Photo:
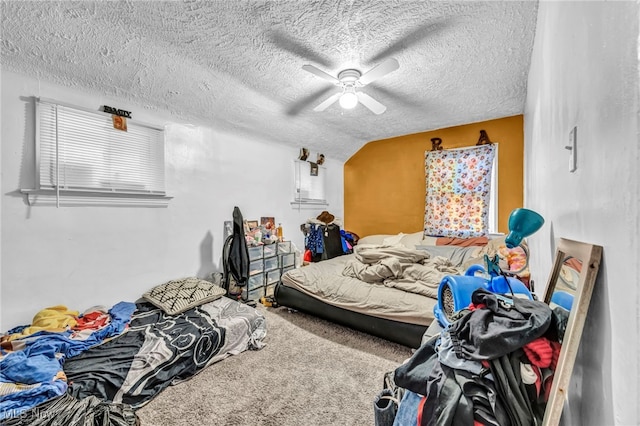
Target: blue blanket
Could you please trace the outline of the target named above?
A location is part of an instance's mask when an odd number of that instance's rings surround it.
[[[67,389],[67,384],[63,369],[63,365],[66,359],[79,355],[88,349],[101,343],[106,339],[119,335],[125,330],[136,308],[135,303],[121,302],[112,307],[109,311],[111,318],[110,324],[92,333],[88,338],[81,340],[71,338],[72,331],[58,332],[41,331],[18,340],[24,344],[24,349],[10,353],[0,359],[0,385],[7,384],[14,384],[13,391],[6,392],[0,392],[0,420],[18,415],[22,412],[52,398],[63,394]],[[6,385],[5,388],[12,388]]]

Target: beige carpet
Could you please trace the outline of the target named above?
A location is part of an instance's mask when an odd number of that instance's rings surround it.
[[[382,387],[383,374],[394,369],[412,353],[409,348],[337,325],[299,312],[291,312],[286,308],[265,308],[259,305],[259,309],[266,315],[268,328],[267,345],[261,351],[248,351],[226,359],[208,368],[188,381],[168,388],[137,412],[143,425],[173,426],[178,425],[267,425],[280,426],[373,425],[373,400]]]

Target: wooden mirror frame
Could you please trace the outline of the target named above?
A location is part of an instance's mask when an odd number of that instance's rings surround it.
[[[549,304],[566,258],[573,257],[581,261],[582,265],[570,314],[568,319],[558,362],[554,376],[552,386],[543,421],[543,426],[554,426],[559,424],[565,399],[567,398],[570,379],[579,347],[581,337],[594,285],[601,261],[602,251],[601,246],[560,238],[557,247],[553,268],[550,274],[545,293],[544,302]]]

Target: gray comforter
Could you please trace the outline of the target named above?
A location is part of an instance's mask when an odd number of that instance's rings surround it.
[[[437,298],[437,292],[440,282],[444,276],[462,274],[461,270],[453,265],[449,259],[439,256],[433,257],[426,251],[411,249],[398,245],[392,246],[363,244],[354,247],[355,257],[347,262],[342,274],[351,277],[373,284],[379,284],[430,297]]]

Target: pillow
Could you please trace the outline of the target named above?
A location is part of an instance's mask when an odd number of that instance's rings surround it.
[[[454,246],[461,246],[465,247],[472,246],[486,246],[489,240],[486,236],[481,236],[479,237],[462,238],[450,237],[438,237],[437,240],[436,245],[441,246],[451,245]]]
[[[384,238],[382,242],[383,245],[388,245],[392,246],[395,245],[400,244],[401,240],[405,235],[404,233],[399,233],[399,234]]]
[[[389,245],[394,245],[399,244],[411,249],[415,249],[417,245],[435,245],[437,239],[433,237],[423,237],[423,231],[418,231],[418,232],[407,234],[403,233],[393,234],[374,234],[360,238],[358,244]]]
[[[388,237],[393,237],[393,235],[385,234],[372,234],[374,235],[364,236],[366,237],[361,237],[358,242],[359,245],[364,244],[368,244],[379,245],[383,244],[383,241]]]
[[[143,294],[143,298],[168,314],[173,315],[178,314],[195,307],[217,299],[226,294],[226,290],[209,282],[195,277],[188,277],[183,279],[173,280],[155,287]]]
[[[408,248],[414,249],[416,246],[421,244],[423,238],[423,234],[422,230],[417,232],[403,235],[400,240],[400,244],[401,244]]]
[[[433,246],[437,245],[437,241],[438,237],[424,236],[423,236],[421,241],[417,244],[415,245],[429,246]]]

